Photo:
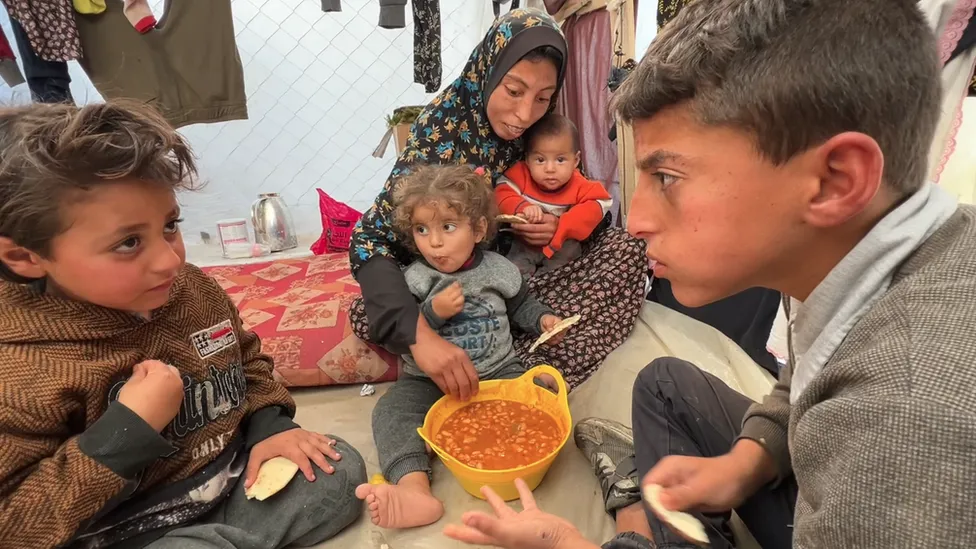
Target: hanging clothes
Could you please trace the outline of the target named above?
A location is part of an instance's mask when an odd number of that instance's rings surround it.
[[[406,23],[405,12],[405,8],[407,0],[379,0],[380,7],[379,22],[380,27],[386,29],[399,29],[404,28]],[[416,9],[416,1],[413,9]]]
[[[145,34],[154,29],[158,23],[152,9],[147,0],[124,0],[124,5],[123,12],[135,30],[141,34]]]
[[[424,85],[426,93],[434,93],[440,90],[442,79],[441,37],[441,24],[439,0],[414,0],[412,4],[414,27],[414,82]],[[379,0],[380,10],[378,26],[385,29],[401,29],[406,27],[405,7],[407,0]],[[322,12],[341,12],[341,0],[321,0]],[[519,0],[512,0],[516,6]]]
[[[106,8],[106,0],[73,0],[73,7],[78,13],[85,14],[98,14],[104,12]]]
[[[48,61],[43,59],[32,49],[27,32],[18,20],[11,17],[10,21],[14,39],[17,44],[23,66],[26,79],[33,101],[39,103],[74,103],[70,90],[70,79],[67,62],[63,61]]]
[[[16,58],[8,40],[0,28],[0,77],[8,86],[12,87],[24,83],[25,80],[16,62]]]
[[[501,5],[509,3],[511,4],[509,11],[514,10],[520,7],[520,0],[492,0],[493,13],[496,19],[500,16],[500,9]]]
[[[606,139],[609,131],[615,124],[608,107],[611,90],[605,85],[599,85],[607,82],[611,73],[613,52],[610,13],[604,8],[579,16],[573,16],[561,25],[569,46],[569,57],[572,61],[567,67],[565,81],[559,95],[556,111],[570,118],[578,126],[580,137],[580,147],[588,178],[602,182],[609,191],[619,183],[617,146]]]
[[[414,34],[414,82],[424,85],[426,93],[437,93],[441,87],[442,71],[441,44],[441,24],[439,0],[413,0]]]
[[[937,21],[938,37],[938,53],[943,66],[941,75],[942,85],[941,115],[937,124],[929,155],[929,179],[935,182],[940,182],[942,173],[957,151],[956,146],[956,136],[962,124],[962,110],[963,102],[970,90],[976,66],[976,49],[966,46],[965,40],[972,40],[972,35],[965,34],[976,14],[976,0],[936,1],[931,0],[925,4],[931,12],[926,12],[931,21]]]
[[[658,0],[657,23],[659,30],[663,28],[666,24],[676,17],[683,7],[694,1],[695,0]]]
[[[147,101],[155,105],[174,127],[247,118],[246,97],[242,67],[236,44],[230,0],[167,0],[158,27],[146,34],[136,32],[123,12],[123,3],[119,1],[108,2],[108,10],[98,15],[78,15],[78,26],[86,55],[80,62],[100,94],[107,98],[124,97]]]
[[[976,17],[971,17],[968,22],[966,27],[962,32],[958,42],[949,57],[950,62],[976,46]],[[968,96],[976,96],[976,75],[971,80],[968,92]]]
[[[72,0],[48,0],[44,1],[24,0],[2,0],[11,19],[19,21],[25,32],[30,48],[41,59],[48,61],[68,61],[82,57],[82,47],[76,21]]]
[[[412,4],[414,27],[414,82],[424,85],[426,93],[434,93],[440,90],[442,75],[441,42],[441,24],[439,0],[413,0]],[[380,4],[379,27],[387,29],[398,29],[405,28],[405,12],[406,0],[379,0]],[[323,0],[323,5],[327,0]]]

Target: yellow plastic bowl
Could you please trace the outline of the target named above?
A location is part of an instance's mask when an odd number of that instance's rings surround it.
[[[496,380],[480,382],[478,395],[466,403],[446,395],[436,402],[426,415],[424,424],[417,432],[426,441],[465,490],[473,496],[484,499],[480,491],[482,486],[489,486],[502,498],[507,501],[518,499],[518,493],[514,485],[514,480],[521,477],[532,491],[539,485],[558,454],[569,439],[572,423],[568,402],[568,390],[564,380],[557,370],[545,364],[531,369],[518,378],[510,380]],[[456,460],[434,442],[435,435],[452,413],[471,403],[489,400],[507,400],[519,402],[542,411],[551,416],[562,431],[563,437],[559,444],[550,454],[538,461],[529,465],[512,469],[486,471],[470,467]],[[558,395],[535,384],[533,380],[541,374],[549,374],[556,379],[559,390]]]

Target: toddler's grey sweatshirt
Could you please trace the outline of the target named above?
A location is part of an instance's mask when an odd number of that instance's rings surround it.
[[[544,314],[552,314],[551,310],[529,294],[528,287],[515,265],[497,253],[477,249],[469,266],[453,273],[442,273],[422,260],[418,260],[405,269],[404,276],[411,291],[421,304],[421,311],[429,325],[448,341],[464,349],[472,361],[481,379],[489,377],[500,368],[518,360],[514,350],[510,324],[514,323],[520,329],[537,335],[541,333],[540,319]],[[437,294],[452,285],[456,281],[460,282],[465,299],[463,311],[449,319],[440,318],[433,310],[432,301]],[[404,372],[410,375],[424,376],[411,355],[404,355]]]

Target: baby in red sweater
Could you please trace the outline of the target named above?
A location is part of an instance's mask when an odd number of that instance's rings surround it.
[[[564,115],[549,114],[532,126],[526,138],[526,159],[513,166],[499,180],[494,192],[500,213],[522,217],[529,223],[542,223],[547,213],[559,218],[556,231],[549,244],[540,248],[530,246],[516,238],[508,257],[524,275],[531,276],[538,270],[542,272],[559,268],[578,258],[582,252],[580,241],[586,239],[600,223],[612,205],[612,199],[600,183],[587,180],[578,170],[580,159],[578,130],[573,122]]]

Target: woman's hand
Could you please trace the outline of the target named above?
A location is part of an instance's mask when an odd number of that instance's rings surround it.
[[[459,347],[447,341],[430,328],[421,314],[418,321],[416,343],[410,347],[410,351],[420,370],[427,374],[443,392],[463,401],[477,394],[479,386],[478,374],[466,352]]]
[[[514,481],[519,493],[523,511],[517,512],[507,506],[503,500],[488,487],[483,487],[482,492],[493,509],[495,516],[480,512],[467,512],[462,517],[463,525],[449,525],[443,530],[446,536],[465,543],[475,545],[490,545],[507,549],[598,549],[596,545],[586,541],[577,529],[568,521],[540,510],[537,506],[529,488],[520,478]]]
[[[552,240],[558,225],[558,217],[550,214],[544,214],[542,223],[533,223],[515,224],[511,227],[518,237],[525,243],[531,246],[540,247],[547,245]]]
[[[315,478],[312,463],[316,464],[325,473],[330,474],[334,473],[334,467],[326,461],[326,457],[336,461],[340,460],[341,456],[335,448],[335,441],[321,434],[298,428],[293,428],[274,435],[254,445],[250,452],[246,468],[245,479],[245,488],[249,488],[255,481],[261,465],[270,459],[281,456],[287,458],[296,464],[309,482],[313,482]]]

